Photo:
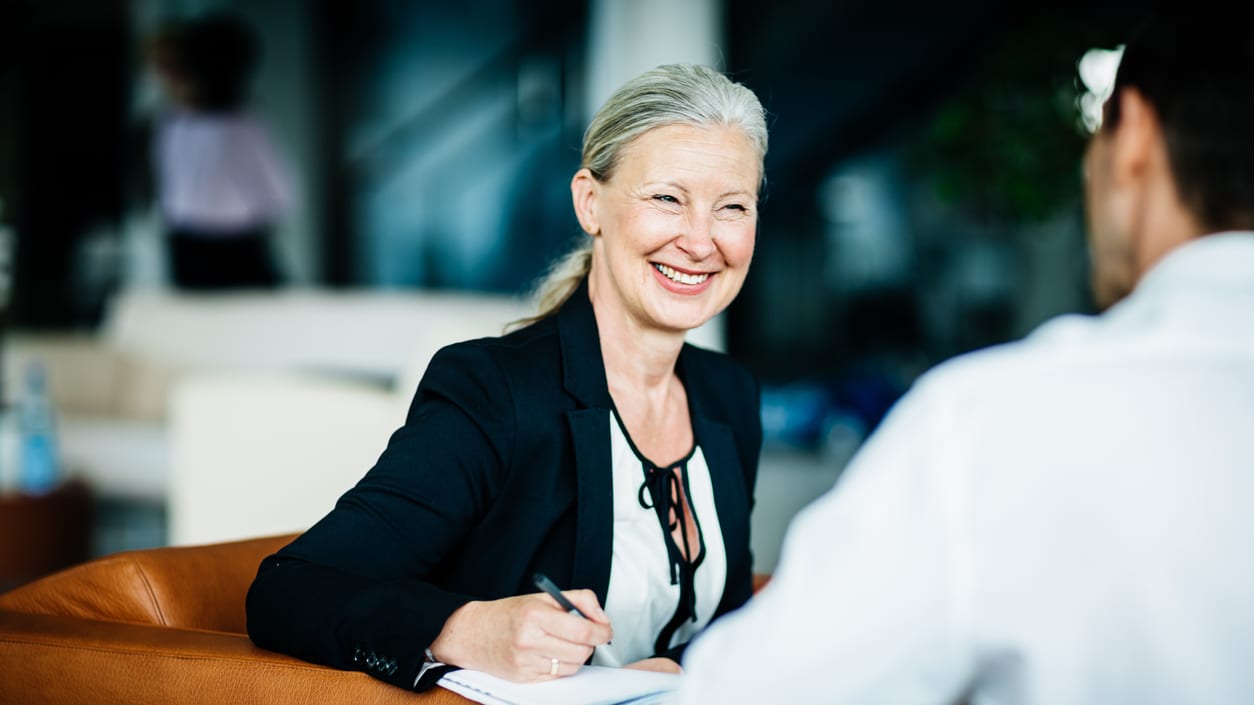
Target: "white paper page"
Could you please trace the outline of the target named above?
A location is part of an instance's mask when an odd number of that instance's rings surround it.
[[[484,705],[613,705],[627,703],[642,705],[668,702],[664,695],[678,688],[681,675],[592,666],[583,666],[580,671],[571,676],[541,683],[523,684],[513,683],[478,671],[460,670],[446,674],[437,684]]]

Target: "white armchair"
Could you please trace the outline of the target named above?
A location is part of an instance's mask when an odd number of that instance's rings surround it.
[[[371,467],[386,444],[388,437],[403,421],[409,397],[404,392],[307,375],[219,374],[198,375],[178,385],[173,397],[171,420],[173,447],[168,509],[170,542],[174,544],[215,543],[254,536],[293,533],[306,529],[333,507],[335,500]]]

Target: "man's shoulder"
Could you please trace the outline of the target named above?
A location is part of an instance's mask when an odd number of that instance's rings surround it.
[[[986,393],[1000,396],[1024,390],[1034,384],[1065,382],[1067,373],[1103,364],[1109,356],[1106,352],[1113,342],[1098,317],[1069,313],[1047,321],[1022,340],[997,345],[961,355],[942,363],[925,374],[916,385],[921,390],[938,393],[969,395]]]

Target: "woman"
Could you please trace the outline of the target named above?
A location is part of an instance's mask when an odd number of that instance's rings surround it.
[[[725,309],[741,287],[751,259],[756,231],[756,206],[767,140],[762,108],[751,92],[706,67],[665,65],[627,82],[601,109],[585,133],[582,167],[571,181],[574,209],[588,241],[558,265],[541,291],[541,315],[511,335],[451,345],[432,359],[407,418],[374,468],[322,521],[262,565],[248,596],[249,632],[258,645],[336,667],[357,668],[405,688],[428,688],[451,663],[521,682],[571,675],[584,663],[676,671],[683,646],[708,621],[743,604],[751,594],[749,517],[761,438],[756,383],[730,358],[684,344],[684,334]],[[566,613],[533,586],[536,571],[553,578],[588,619]]]
[[[261,46],[252,28],[233,14],[214,12],[169,28],[155,38],[150,59],[174,106],[158,118],[152,147],[161,216],[166,229],[170,278],[177,287],[189,290],[217,290],[233,288],[272,288],[281,282],[271,249],[274,229],[292,202],[290,174],[264,125],[247,107],[247,84],[258,62]]]

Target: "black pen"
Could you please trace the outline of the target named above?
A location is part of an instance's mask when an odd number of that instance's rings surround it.
[[[577,615],[585,619],[590,619],[564,596],[556,585],[546,576],[542,573],[536,572],[533,577],[534,582],[537,587],[552,597],[559,605],[564,610],[569,613]]]

